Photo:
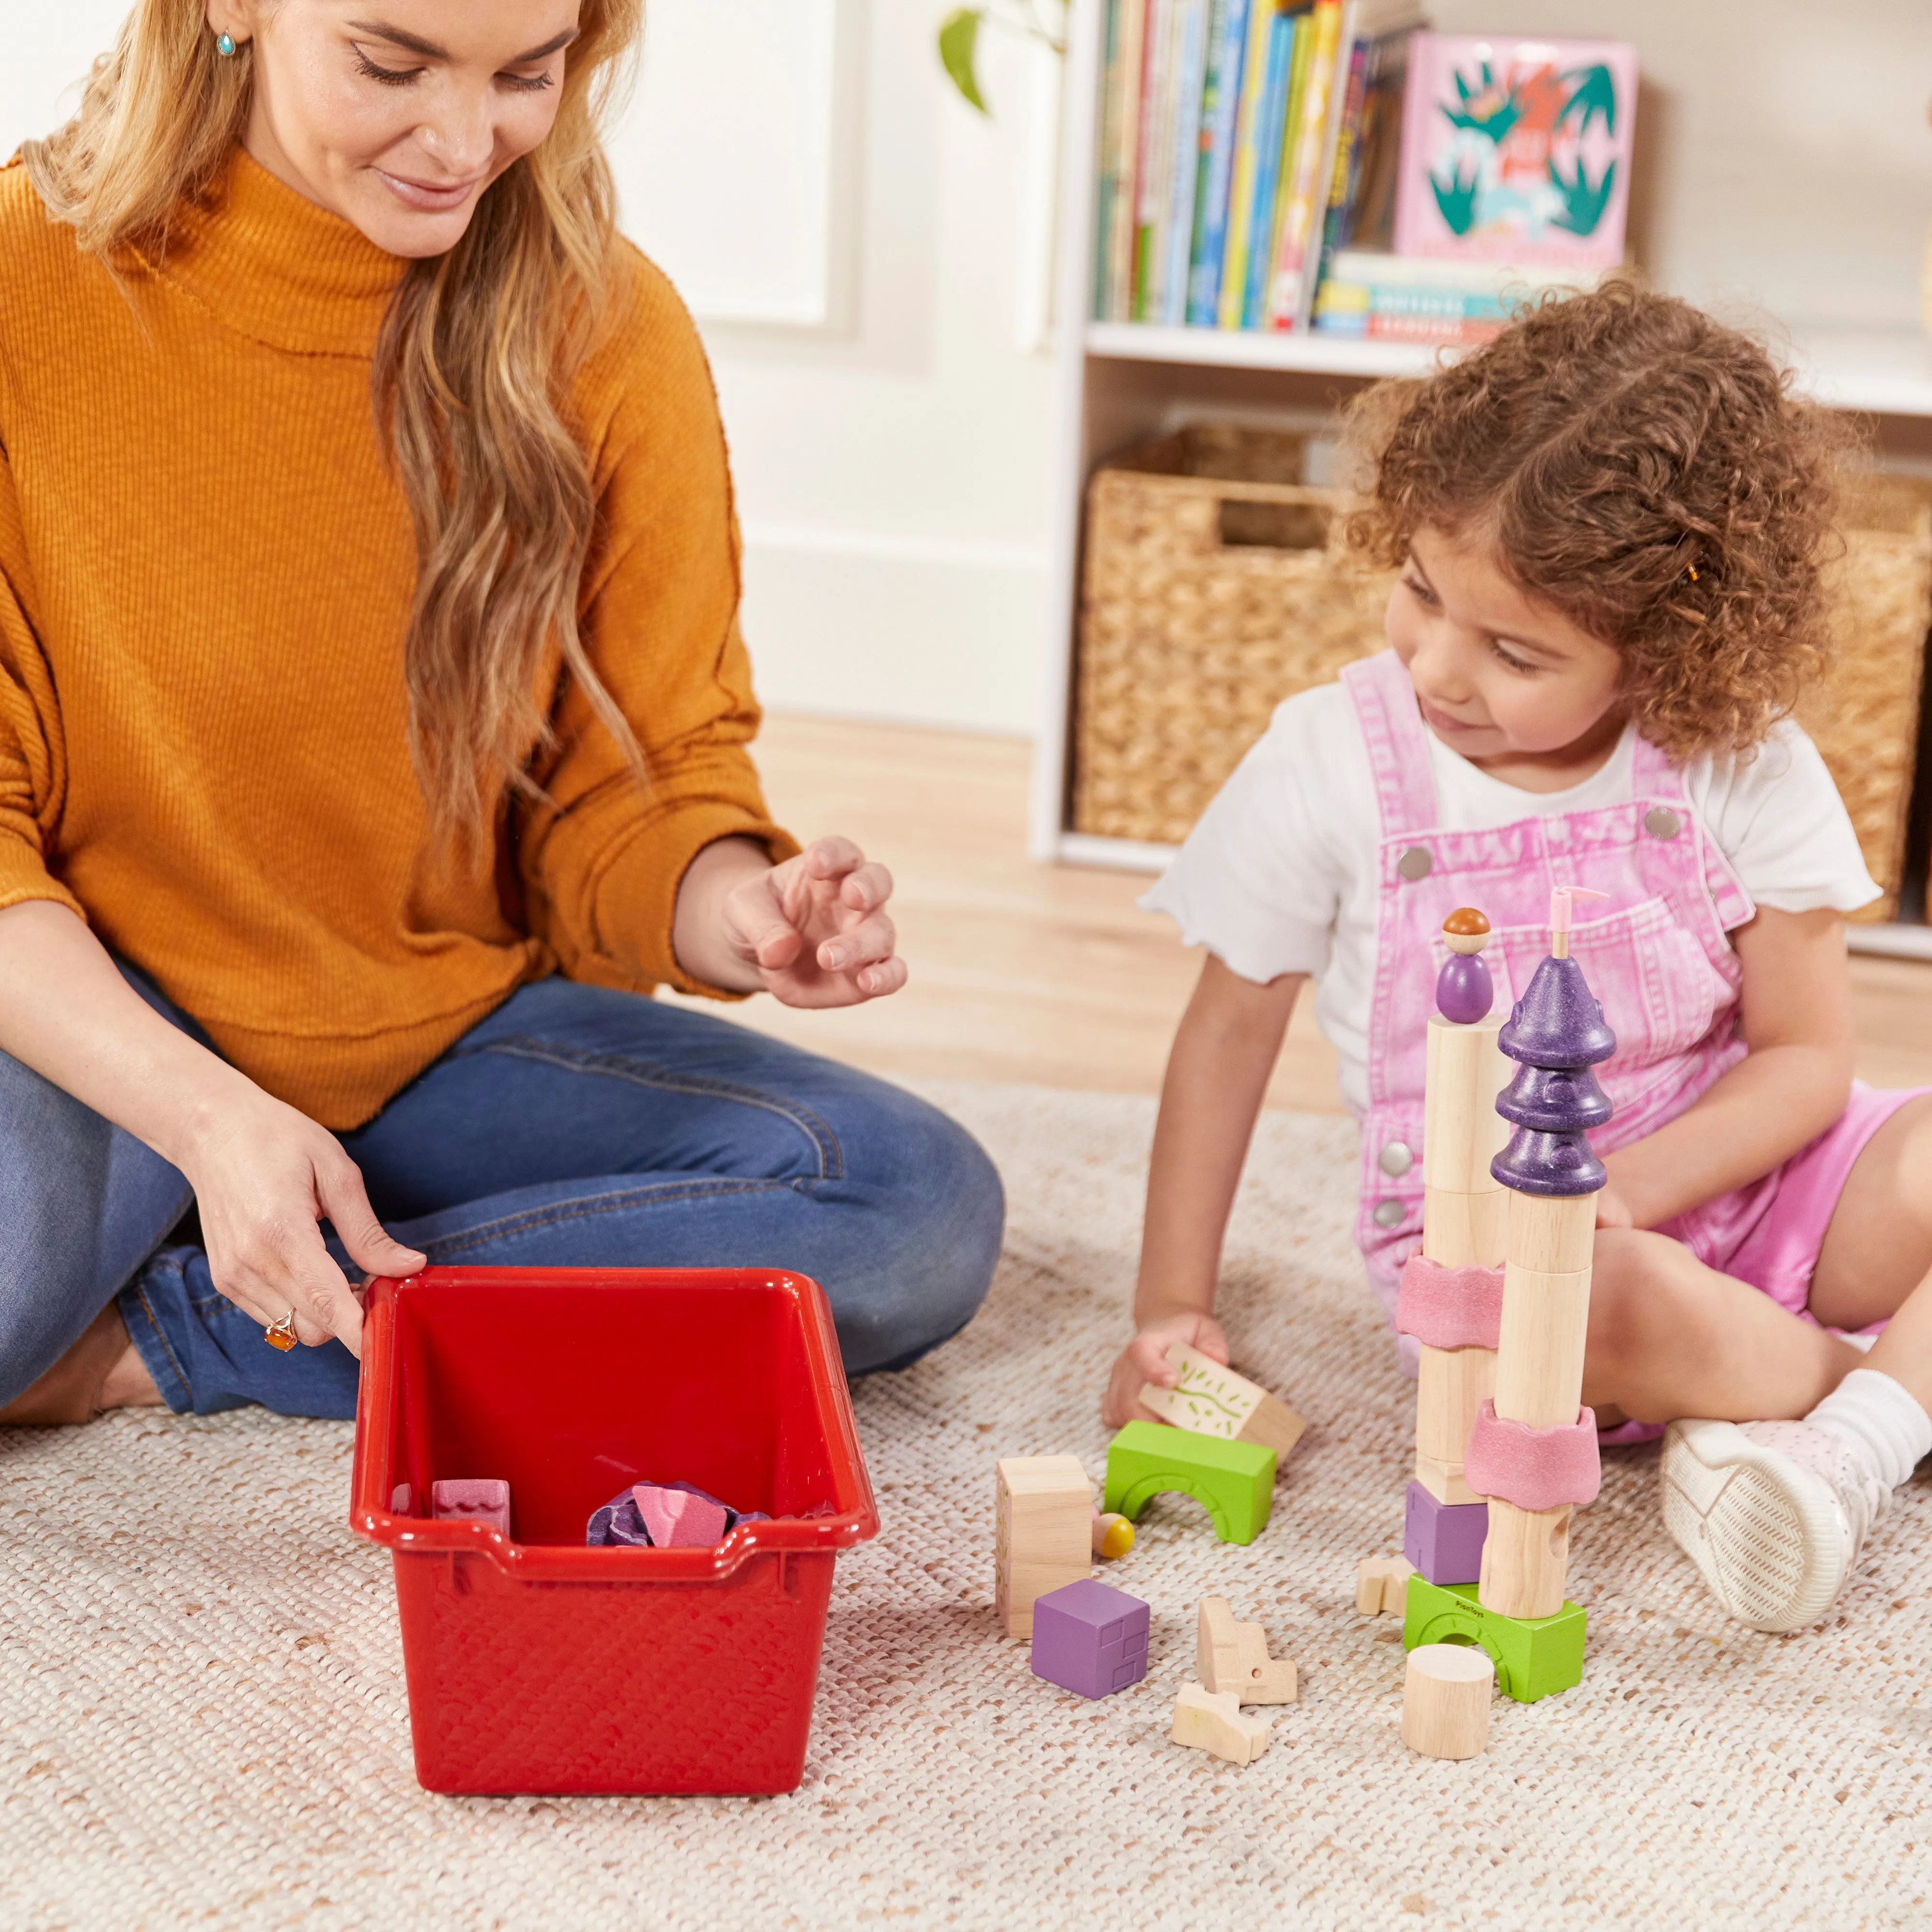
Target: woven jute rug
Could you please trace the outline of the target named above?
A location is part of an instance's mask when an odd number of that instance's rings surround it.
[[[988,1928],[1537,1927],[1922,1928],[1932,1924],[1932,1771],[1925,1672],[1932,1651],[1932,1483],[1922,1474],[1877,1530],[1856,1582],[1821,1630],[1769,1640],[1725,1621],[1658,1525],[1653,1450],[1611,1452],[1601,1498],[1578,1523],[1571,1578],[1591,1622],[1583,1684],[1529,1708],[1498,1701],[1487,1753],[1466,1764],[1419,1760],[1398,1741],[1402,1652],[1394,1624],[1354,1611],[1355,1560],[1396,1550],[1413,1407],[1348,1245],[1352,1128],[1287,1114],[1264,1118],[1228,1246],[1225,1309],[1240,1365],[1293,1401],[1311,1426],[1283,1473],[1269,1528],[1246,1550],[1217,1544],[1198,1505],[1177,1496],[1150,1507],[1136,1550],[1103,1574],[1153,1604],[1150,1675],[1133,1690],[1091,1703],[1041,1682],[992,1624],[993,1463],[998,1455],[1070,1451],[1102,1473],[1100,1378],[1124,1334],[1152,1106],[1119,1097],[952,1085],[930,1090],[983,1137],[1007,1177],[1010,1238],[992,1298],[971,1328],[914,1370],[862,1383],[856,1409],[885,1526],[878,1540],[839,1559],[805,1782],[790,1796],[754,1800],[433,1798],[415,1784],[388,1558],[345,1528],[351,1430],[244,1412],[208,1419],[120,1416],[80,1430],[0,1432],[0,1925],[7,1928]],[[1196,1601],[1219,1592],[1299,1665],[1302,1692],[1258,1762],[1240,1770],[1167,1742],[1174,1694],[1192,1676]]]

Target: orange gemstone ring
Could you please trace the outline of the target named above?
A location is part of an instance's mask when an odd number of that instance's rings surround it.
[[[292,1307],[283,1318],[265,1328],[265,1338],[269,1344],[280,1351],[286,1352],[298,1346],[294,1328],[296,1311]]]

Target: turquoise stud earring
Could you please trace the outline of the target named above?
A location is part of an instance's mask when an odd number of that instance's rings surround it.
[[[232,56],[236,50],[236,44],[232,35],[224,32],[218,37],[216,45],[218,54],[224,58]]]

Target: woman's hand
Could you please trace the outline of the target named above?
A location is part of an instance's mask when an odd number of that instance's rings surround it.
[[[215,1286],[267,1328],[294,1312],[298,1338],[314,1346],[334,1335],[359,1355],[362,1306],[325,1247],[317,1222],[328,1218],[356,1264],[373,1274],[407,1274],[425,1265],[424,1257],[391,1240],[370,1210],[359,1172],[333,1136],[262,1090],[157,1012],[136,994],[88,927],[62,905],[31,900],[0,910],[0,1047],[148,1145],[184,1174],[196,1198]]]
[[[767,990],[786,1005],[812,1009],[850,1006],[891,994],[905,985],[908,970],[896,954],[896,932],[884,908],[893,889],[890,874],[848,839],[833,836],[817,840],[802,852],[772,867],[760,846],[741,838],[721,839],[700,852],[688,869],[678,897],[674,941],[680,964],[694,979],[736,991]]]
[[[1115,1430],[1136,1419],[1158,1421],[1164,1420],[1140,1402],[1140,1391],[1150,1382],[1162,1388],[1174,1388],[1180,1381],[1180,1372],[1166,1360],[1166,1351],[1174,1341],[1186,1343],[1226,1366],[1229,1353],[1224,1332],[1214,1317],[1203,1312],[1192,1311],[1156,1318],[1144,1324],[1114,1363],[1101,1406],[1103,1424]]]
[[[196,1196],[213,1280],[220,1292],[267,1327],[293,1312],[296,1337],[310,1346],[338,1338],[359,1359],[362,1315],[360,1300],[326,1248],[318,1222],[327,1218],[358,1267],[370,1274],[406,1276],[426,1265],[424,1255],[402,1247],[384,1232],[369,1204],[362,1174],[333,1135],[294,1109],[250,1086],[225,1099],[181,1164]]]

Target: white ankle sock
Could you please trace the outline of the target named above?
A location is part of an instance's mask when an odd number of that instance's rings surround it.
[[[1908,1478],[1918,1461],[1932,1450],[1932,1418],[1904,1385],[1881,1372],[1862,1367],[1853,1370],[1804,1419],[1828,1430],[1848,1443],[1868,1468],[1888,1489],[1895,1489]]]

